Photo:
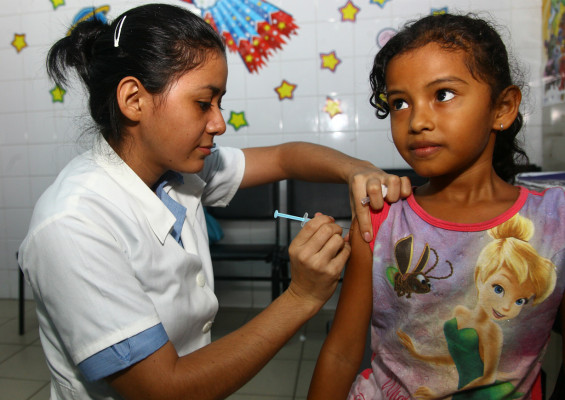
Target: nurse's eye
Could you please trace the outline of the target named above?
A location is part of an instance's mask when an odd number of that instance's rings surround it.
[[[402,99],[396,99],[391,102],[392,109],[396,111],[403,109],[405,109],[408,107],[408,103]]]
[[[445,89],[441,89],[443,90],[439,90],[437,94],[437,100],[441,102],[449,101],[455,97],[455,95],[452,91]]]
[[[494,293],[500,296],[503,296],[504,294],[504,288],[501,286],[497,284],[495,284],[494,286],[493,284],[493,289]]]
[[[207,111],[211,108],[212,104],[210,102],[198,101],[198,103],[202,111]]]

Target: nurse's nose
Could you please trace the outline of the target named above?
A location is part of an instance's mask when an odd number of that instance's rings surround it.
[[[215,135],[222,135],[226,130],[226,124],[220,109],[219,107],[214,109],[213,114],[207,124],[206,129],[208,134]]]

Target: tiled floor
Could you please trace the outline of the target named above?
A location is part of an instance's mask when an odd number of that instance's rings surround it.
[[[37,319],[36,319],[33,301],[26,302],[25,334],[20,336],[18,332],[18,309],[16,300],[0,300],[0,400],[49,400],[49,374],[39,340]],[[305,400],[315,361],[325,336],[327,322],[332,318],[333,311],[322,311],[309,321],[301,330],[254,379],[229,398],[229,400]],[[257,314],[258,309],[228,308],[221,308],[215,323],[213,338],[219,337],[237,328]],[[548,371],[547,380],[548,392],[552,390],[561,361],[561,339],[559,335],[553,335],[543,364],[544,370]]]
[[[37,319],[36,319],[33,301],[26,302],[25,335],[18,335],[18,309],[16,300],[0,300],[0,400],[49,400],[49,374],[39,340]],[[229,397],[229,400],[302,400],[306,399],[309,382],[315,363],[316,358],[325,336],[327,322],[331,319],[332,311],[322,311],[308,322],[302,329],[253,380],[240,389],[237,393]],[[235,308],[229,309],[223,308],[217,316],[212,337],[218,337],[237,328],[255,315],[259,310]]]

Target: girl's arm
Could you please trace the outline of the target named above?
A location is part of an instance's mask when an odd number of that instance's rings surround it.
[[[292,142],[276,146],[251,148],[243,149],[246,165],[241,187],[255,186],[264,183],[287,179],[296,179],[308,181],[327,182],[343,182],[349,184],[353,216],[358,218],[360,230],[364,233],[365,241],[370,241],[373,236],[370,217],[369,207],[364,207],[360,200],[367,196],[370,196],[370,204],[373,209],[381,209],[384,203],[381,188],[381,184],[387,185],[387,193],[386,197],[389,202],[395,202],[400,198],[408,197],[411,193],[411,185],[408,178],[388,174],[367,161],[356,159],[331,148],[310,143],[302,142]]]
[[[362,360],[365,347],[367,333],[372,311],[372,252],[369,245],[361,238],[356,220],[352,224],[350,237],[352,249],[351,257],[346,269],[336,312],[329,334],[324,343],[315,368],[308,396],[308,400],[317,399],[345,399],[356,376]]]
[[[341,272],[350,254],[350,246],[341,237],[342,229],[329,217],[318,214],[306,224],[293,241],[289,249],[292,279],[288,289],[255,318],[236,331],[186,356],[179,357],[173,345],[169,342],[147,358],[128,368],[107,378],[110,385],[126,399],[223,399],[241,387],[255,375],[299,329],[308,319],[315,315],[332,294],[337,286]]]

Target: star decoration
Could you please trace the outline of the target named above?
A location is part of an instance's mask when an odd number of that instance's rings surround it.
[[[231,111],[230,113],[230,117],[228,121],[228,124],[232,126],[236,131],[240,129],[240,128],[244,126],[248,126],[248,124],[245,117],[245,113],[243,111],[238,113]]]
[[[57,9],[59,6],[64,5],[65,5],[65,0],[50,0],[53,6],[53,9]]]
[[[58,85],[56,85],[50,92],[50,93],[52,97],[52,103],[59,102],[63,103],[64,101],[64,96],[66,93],[66,91]]]
[[[329,97],[327,97],[325,106],[323,109],[323,111],[328,113],[331,119],[337,115],[342,113],[340,102],[339,100],[335,100]]]
[[[385,3],[386,3],[390,0],[370,0],[371,5],[372,4],[376,4],[380,6],[382,8],[384,7]]]
[[[322,59],[322,64],[321,68],[323,69],[325,68],[329,69],[333,72],[335,72],[335,70],[338,64],[342,61],[336,56],[335,51],[330,52],[332,53],[326,53],[328,54],[321,53],[320,55]]]
[[[25,34],[14,34],[14,39],[11,43],[16,49],[18,53],[24,48],[28,46],[25,40]]]
[[[448,12],[448,8],[446,7],[442,7],[444,8],[436,9],[431,8],[431,14],[434,15],[442,15],[447,13]]]
[[[275,88],[275,90],[278,94],[279,98],[279,100],[282,100],[286,98],[291,99],[293,98],[293,92],[297,86],[296,84],[292,84],[288,82],[285,80],[283,80],[280,86]]]
[[[343,7],[338,9],[342,15],[342,21],[350,21],[355,22],[356,20],[356,15],[360,10],[360,8],[356,7],[352,2],[351,0],[348,0],[347,4]]]

